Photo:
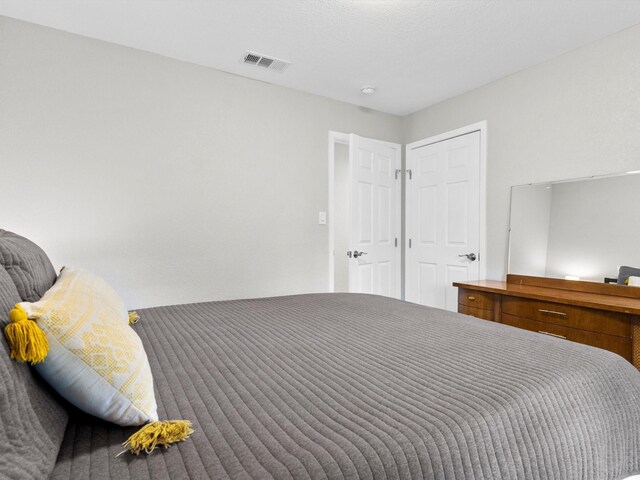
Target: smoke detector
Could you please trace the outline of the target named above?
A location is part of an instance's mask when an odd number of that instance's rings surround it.
[[[366,85],[361,88],[361,93],[368,96],[374,94],[376,91],[376,87],[372,85]]]
[[[291,62],[250,51],[247,51],[240,63],[242,63],[282,73],[287,69]]]

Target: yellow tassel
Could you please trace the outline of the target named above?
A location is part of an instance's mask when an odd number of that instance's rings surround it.
[[[6,326],[4,331],[7,340],[11,349],[10,354],[11,358],[23,362],[30,362],[32,366],[45,360],[48,353],[49,346],[46,335],[33,320],[29,320],[27,313],[17,304],[16,307],[10,311],[9,316],[11,323]]]
[[[184,420],[168,420],[166,421],[158,421],[150,423],[144,426],[130,437],[123,445],[127,449],[132,453],[137,455],[143,451],[149,454],[159,446],[163,446],[167,448],[173,443],[186,440],[193,432],[190,421]]]
[[[132,311],[128,313],[128,321],[129,325],[133,325],[133,324],[137,323],[140,317],[139,316],[136,311]]]

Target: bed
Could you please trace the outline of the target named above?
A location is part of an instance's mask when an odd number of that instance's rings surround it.
[[[378,296],[354,294],[311,294],[284,297],[189,304],[137,310],[141,320],[133,326],[143,341],[153,373],[160,417],[191,419],[195,432],[188,440],[146,456],[120,455],[122,443],[134,431],[91,418],[61,401],[24,366],[9,362],[0,354],[4,389],[0,409],[4,442],[0,477],[70,479],[221,479],[225,478],[330,479],[570,479],[618,480],[640,472],[640,373],[621,357],[605,351],[458,314]],[[21,465],[10,459],[23,458]]]

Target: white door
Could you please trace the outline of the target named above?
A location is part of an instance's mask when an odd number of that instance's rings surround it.
[[[457,288],[452,286],[452,282],[479,280],[479,264],[483,259],[479,258],[481,218],[484,218],[480,193],[480,179],[481,135],[479,131],[422,145],[418,142],[407,146],[407,157],[407,202],[406,300],[417,303],[453,311],[457,310]]]
[[[349,220],[349,292],[369,293],[400,298],[400,231],[401,149],[400,145],[366,138],[350,134],[350,197]]]

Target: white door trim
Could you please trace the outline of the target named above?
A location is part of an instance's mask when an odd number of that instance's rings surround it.
[[[328,140],[328,217],[327,221],[328,227],[328,243],[329,247],[328,254],[328,270],[329,274],[328,291],[335,292],[335,262],[334,258],[335,242],[335,233],[334,216],[335,210],[334,191],[335,173],[334,175],[335,165],[335,144],[342,144],[349,145],[350,141],[349,134],[333,131],[329,131]]]
[[[486,196],[487,142],[487,121],[483,121],[407,144],[405,147],[405,157],[408,161],[410,151],[415,149],[471,133],[476,132],[480,132],[480,177],[479,181],[480,197],[480,227],[479,237],[480,241],[479,252],[479,273],[480,279],[486,279],[486,268],[487,264],[486,257],[487,244],[486,239]],[[409,246],[409,242],[413,235],[407,223],[405,234],[405,287],[404,291],[406,292],[409,279],[409,271],[408,267],[412,252]],[[405,189],[405,219],[411,218],[410,214],[412,206],[409,192],[410,186],[407,182]],[[407,169],[414,167],[407,164]]]

